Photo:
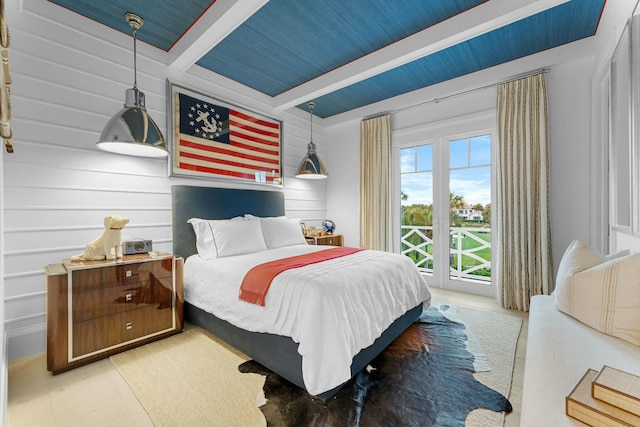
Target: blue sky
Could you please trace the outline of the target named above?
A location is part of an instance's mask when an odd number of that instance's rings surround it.
[[[466,202],[472,205],[479,203],[485,205],[491,201],[491,171],[490,167],[491,155],[491,142],[490,135],[475,137],[449,141],[450,165],[450,192],[462,196]],[[421,204],[431,204],[433,191],[433,145],[423,145],[419,146],[401,149],[401,191],[410,196],[402,205]]]

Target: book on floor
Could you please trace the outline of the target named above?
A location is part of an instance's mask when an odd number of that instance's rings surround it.
[[[596,399],[592,395],[592,383],[599,371],[589,369],[566,399],[566,414],[590,426],[632,427],[635,426],[640,426],[640,416],[625,411],[617,407]]]
[[[635,415],[640,416],[640,377],[605,365],[600,372],[595,378],[592,384],[592,395],[595,398],[622,409]]]

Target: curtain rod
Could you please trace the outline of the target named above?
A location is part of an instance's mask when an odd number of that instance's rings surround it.
[[[366,116],[361,120],[367,120],[389,114],[392,114],[413,108],[433,103],[438,103],[443,100],[471,93],[482,90],[502,84],[511,82],[539,74],[551,72],[549,68],[545,68],[522,74],[508,79],[460,92],[438,98],[431,99],[423,102],[392,110],[385,111],[367,116]]]

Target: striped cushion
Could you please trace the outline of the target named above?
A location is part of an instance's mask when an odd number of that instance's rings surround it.
[[[565,289],[557,289],[556,296],[556,308],[575,318],[581,322],[603,333],[617,337],[640,347],[640,253],[612,259],[572,275],[561,285]]]

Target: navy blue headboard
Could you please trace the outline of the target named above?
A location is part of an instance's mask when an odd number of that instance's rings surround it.
[[[173,254],[185,258],[191,255],[197,253],[195,236],[192,226],[186,222],[191,218],[214,219],[226,219],[247,214],[264,217],[284,215],[284,193],[280,191],[251,190],[177,185],[172,185],[172,202]]]

